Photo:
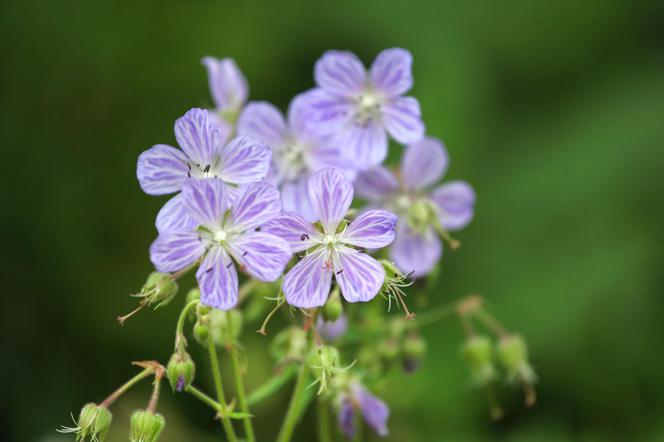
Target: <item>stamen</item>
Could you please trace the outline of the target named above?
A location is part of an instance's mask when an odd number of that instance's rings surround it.
[[[302,241],[309,240],[310,238],[308,234],[307,233],[303,233],[300,237],[301,242]]]

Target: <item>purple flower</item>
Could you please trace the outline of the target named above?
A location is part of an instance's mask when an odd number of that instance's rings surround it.
[[[229,58],[219,59],[209,56],[203,58],[202,63],[207,68],[209,85],[216,112],[222,116],[237,115],[247,100],[249,90],[247,81],[233,59]]]
[[[309,221],[314,221],[316,215],[307,196],[307,181],[310,174],[326,166],[343,167],[340,149],[335,145],[325,143],[322,138],[311,133],[306,127],[306,94],[300,94],[293,99],[289,107],[287,122],[276,107],[266,102],[254,102],[246,106],[238,121],[238,133],[251,136],[266,143],[272,149],[272,165],[268,180],[280,188],[283,210],[296,212]]]
[[[353,438],[357,430],[355,423],[355,412],[360,411],[366,423],[380,436],[387,436],[389,433],[387,426],[387,422],[389,415],[389,409],[385,403],[372,394],[357,381],[351,385],[350,392],[342,397],[338,417],[338,423],[340,428],[348,438]]]
[[[399,48],[385,49],[377,56],[368,72],[360,60],[353,53],[345,51],[328,51],[316,62],[314,74],[317,88],[310,92],[312,113],[312,128],[323,135],[333,134],[333,142],[347,149],[347,154],[359,171],[380,164],[386,157],[388,144],[387,132],[400,143],[412,143],[421,139],[424,133],[419,104],[416,98],[401,96],[412,88],[412,57],[409,51]]]
[[[385,207],[395,211],[400,217],[395,240],[391,247],[390,257],[403,272],[412,272],[415,277],[425,275],[431,271],[442,255],[442,246],[439,236],[440,230],[454,231],[465,227],[472,219],[474,211],[475,195],[471,186],[463,181],[452,181],[437,187],[430,191],[431,186],[443,176],[448,166],[449,160],[447,152],[439,140],[428,137],[407,147],[402,159],[400,172],[397,176],[382,166],[377,167],[360,174],[355,181],[355,188],[358,194],[375,206]]]
[[[323,319],[322,316],[318,316],[317,322],[316,326],[319,333],[323,336],[324,340],[329,341],[334,341],[345,333],[347,329],[347,318],[343,313],[337,320],[333,321],[328,321]]]
[[[292,255],[288,245],[283,239],[268,233],[256,231],[257,227],[278,215],[281,209],[279,193],[273,186],[263,183],[254,183],[242,187],[231,205],[227,186],[220,180],[188,180],[181,191],[185,214],[195,221],[195,225],[165,232],[161,232],[150,248],[150,257],[157,270],[163,272],[175,272],[186,268],[201,260],[196,276],[201,292],[201,303],[224,311],[236,306],[238,294],[238,277],[232,258],[251,276],[261,281],[273,281],[280,277]]]
[[[221,133],[206,110],[194,108],[189,111],[175,122],[175,136],[181,150],[165,145],[156,145],[140,154],[137,163],[137,176],[141,187],[147,194],[158,195],[175,193],[181,190],[185,182],[192,178],[204,179],[215,178],[233,185],[245,184],[262,180],[268,173],[271,156],[270,149],[264,144],[249,136],[239,136],[224,145]],[[156,224],[159,232],[192,226],[196,223],[186,216],[181,196],[177,195],[168,201],[158,214]]]
[[[382,210],[372,210],[362,213],[348,225],[344,219],[353,199],[353,188],[351,183],[338,169],[324,168],[309,177],[308,188],[310,201],[320,221],[312,225],[294,212],[284,213],[263,226],[262,231],[272,233],[286,240],[294,253],[307,250],[306,255],[285,275],[283,289],[286,300],[291,305],[302,308],[318,307],[324,305],[330,290],[333,274],[345,300],[349,302],[365,302],[374,298],[383,284],[385,272],[381,264],[362,250],[385,247],[393,241],[396,217],[393,213]]]

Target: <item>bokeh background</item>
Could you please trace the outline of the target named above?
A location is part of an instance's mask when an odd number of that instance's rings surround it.
[[[430,292],[430,306],[442,305],[474,291],[485,295],[491,308],[509,327],[526,335],[540,379],[538,406],[526,411],[517,393],[503,397],[507,416],[500,423],[489,420],[484,393],[469,388],[467,371],[458,354],[463,332],[452,319],[422,329],[429,342],[429,356],[416,376],[393,372],[384,395],[392,408],[390,440],[417,441],[607,441],[664,440],[663,274],[664,218],[664,3],[656,1],[507,0],[503,1],[337,1],[333,2],[99,1],[32,0],[3,2],[0,7],[1,195],[2,343],[0,421],[3,441],[71,441],[53,431],[85,402],[101,399],[133,372],[127,361],[149,358],[167,359],[172,349],[172,331],[182,297],[159,313],[145,312],[121,328],[113,319],[133,306],[127,294],[137,289],[151,269],[146,250],[155,233],[152,220],[164,199],[142,194],[134,177],[137,154],[156,143],[173,143],[172,123],[190,107],[210,105],[206,74],[199,60],[205,55],[234,57],[249,79],[252,99],[270,100],[284,109],[292,95],[313,86],[312,65],[326,48],[351,49],[367,63],[383,48],[401,45],[414,53],[415,95],[419,98],[429,133],[444,138],[453,159],[448,177],[470,180],[478,194],[476,220],[459,235],[465,246],[444,257],[439,284]],[[220,440],[221,432],[210,411],[188,396],[177,397],[165,392],[162,409],[168,423],[163,442]],[[250,361],[248,380],[251,389],[270,372],[269,358],[264,352],[265,341],[247,328],[245,342]],[[145,402],[149,386],[144,385],[118,404],[109,441],[126,441],[128,413]],[[272,440],[286,406],[286,394],[256,409],[260,440]],[[313,439],[313,415],[307,415],[296,440]]]

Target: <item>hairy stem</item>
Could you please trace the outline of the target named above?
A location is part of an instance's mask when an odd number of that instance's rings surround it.
[[[219,403],[209,396],[194,386],[190,385],[190,386],[186,387],[185,391],[189,393],[196,398],[207,405],[212,408],[217,412],[221,412],[221,407]]]
[[[220,415],[223,427],[230,442],[237,442],[238,440],[233,427],[230,417],[229,417],[223,388],[219,363],[214,341],[211,332],[209,335],[207,344],[210,361],[213,374],[217,398],[220,405]]]
[[[175,347],[177,349],[180,342],[183,342],[186,347],[186,342],[183,331],[184,325],[188,314],[191,309],[196,307],[200,302],[199,300],[193,300],[186,304],[181,312],[177,322],[176,328],[176,332]]]
[[[139,373],[133,377],[131,379],[121,386],[105,399],[100,405],[104,407],[110,406],[114,401],[140,381],[150,375],[154,372],[154,367],[147,367]]]
[[[304,361],[300,368],[298,376],[288,408],[287,412],[277,439],[277,442],[290,442],[292,434],[300,414],[300,405],[305,389],[308,371],[306,363]]]
[[[231,358],[231,364],[235,383],[236,395],[240,409],[245,415],[243,418],[243,423],[247,442],[254,442],[255,438],[253,426],[249,412],[249,408],[246,396],[237,349],[233,342],[229,347],[229,351]],[[232,329],[232,315],[226,312],[226,316],[228,321],[228,328],[229,336]]]

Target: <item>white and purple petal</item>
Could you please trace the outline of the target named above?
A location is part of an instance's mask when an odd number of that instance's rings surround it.
[[[203,260],[196,274],[201,294],[201,304],[223,310],[228,310],[232,308],[237,304],[238,298],[238,278],[236,270],[230,257],[224,249],[216,245],[210,249]]]
[[[436,204],[439,209],[439,218],[440,222],[444,228],[451,231],[458,230],[466,226],[472,220],[474,213],[474,208],[476,199],[474,190],[469,184],[464,181],[450,181],[438,187],[431,192],[430,197]]]
[[[430,273],[437,264],[442,255],[442,244],[435,232],[431,229],[423,233],[415,232],[407,226],[406,222],[398,222],[396,237],[390,249],[390,258],[400,270],[406,273],[412,272],[412,277],[420,277]]]
[[[386,130],[381,124],[376,121],[371,120],[363,124],[353,121],[351,121],[337,131],[331,138],[330,143],[337,145],[342,149],[347,163],[353,164],[354,168],[361,171],[378,165],[384,161],[387,155],[388,147],[388,142]]]
[[[195,263],[205,251],[205,245],[200,241],[196,232],[191,231],[189,232],[170,232],[160,233],[154,242],[150,245],[150,258],[157,271],[170,273],[184,269]]]
[[[378,293],[384,281],[385,275],[385,271],[383,267],[377,260],[365,253],[346,247],[337,247],[337,253],[334,259],[334,265],[335,277],[338,285],[345,300],[349,302],[367,302],[374,298]]]
[[[354,181],[355,192],[361,197],[372,202],[378,202],[383,201],[396,193],[399,189],[399,185],[396,178],[392,172],[383,166],[377,166],[360,173]]]
[[[270,148],[264,143],[250,136],[241,135],[233,139],[222,149],[220,163],[218,167],[220,178],[229,183],[243,184],[262,181],[268,174],[272,154]]]
[[[247,99],[248,95],[248,82],[232,58],[225,58],[220,60],[209,56],[203,58],[202,63],[207,69],[209,86],[216,108],[220,110],[238,110]]]
[[[373,87],[387,95],[392,97],[401,95],[411,89],[413,84],[412,69],[412,56],[410,52],[401,48],[391,48],[383,51],[377,56],[372,65],[370,70],[370,74]]]
[[[424,135],[424,125],[421,119],[421,113],[419,103],[415,98],[409,97],[397,97],[392,99],[387,103],[382,106],[383,124],[392,137],[399,142],[405,144],[413,143],[419,141]]]
[[[310,176],[308,183],[309,198],[316,212],[323,227],[327,233],[333,233],[340,222],[343,219],[351,205],[353,197],[353,188],[351,183],[345,175],[337,169],[331,168],[324,168]]]
[[[183,182],[187,177],[188,168],[187,163],[188,158],[183,152],[173,147],[166,145],[156,145],[145,151],[138,157],[136,174],[140,185],[143,191],[151,195],[162,195],[176,192],[180,190]]]
[[[362,212],[348,225],[341,238],[343,242],[359,247],[370,249],[375,249],[384,247],[392,243],[395,237],[395,228],[398,218],[394,213],[383,210],[368,210]]]
[[[332,93],[345,96],[353,96],[358,94],[365,88],[366,84],[367,73],[363,64],[355,54],[347,51],[330,50],[324,53],[322,57],[317,60],[314,69],[314,75],[316,83],[318,86]]]
[[[238,195],[234,201],[231,211],[232,228],[239,230],[247,230],[252,229],[268,221],[278,215],[281,211],[281,202],[279,192],[274,186],[264,183],[252,183],[241,188]]]
[[[241,270],[245,271],[258,280],[268,282],[274,281],[281,276],[286,265],[292,257],[292,252],[286,241],[275,235],[263,232],[248,232],[235,238],[228,242],[229,249],[235,260],[241,264]]]
[[[320,88],[316,88],[305,93],[306,97],[307,115],[306,128],[319,136],[325,136],[333,134],[348,124],[357,110],[357,105],[355,101],[349,98],[333,94]]]
[[[302,176],[296,180],[283,182],[280,187],[282,206],[283,211],[295,212],[299,214],[307,220],[313,222],[317,220],[317,215],[310,201],[308,193],[308,176]]]
[[[261,227],[261,231],[275,235],[285,240],[293,253],[301,252],[310,248],[316,244],[315,239],[320,234],[315,231],[310,223],[298,214],[293,212],[285,212],[270,220]]]
[[[268,145],[273,151],[279,149],[284,144],[287,133],[287,127],[283,116],[277,108],[268,102],[252,102],[245,107],[240,116],[238,122],[238,133],[242,135],[248,135]]]
[[[189,216],[196,220],[199,225],[219,227],[224,214],[229,207],[227,185],[220,180],[214,179],[190,179],[185,184],[182,191],[182,196],[186,210]]]
[[[440,140],[430,137],[426,137],[421,140],[408,146],[405,150],[402,160],[402,177],[406,188],[417,190],[424,188],[436,182],[444,175],[449,163],[449,156],[444,146]]]
[[[389,433],[387,426],[387,422],[389,415],[389,409],[386,403],[376,397],[363,387],[361,386],[356,386],[354,394],[365,421],[379,436],[387,436]]]
[[[293,306],[301,308],[310,308],[323,306],[329,294],[332,278],[333,268],[330,262],[329,254],[326,249],[321,249],[306,256],[302,259],[285,275],[282,287],[286,301]]]
[[[174,125],[175,135],[179,145],[186,155],[197,165],[201,168],[211,164],[215,156],[221,147],[222,139],[221,135],[217,126],[211,119],[207,110],[197,108],[193,108],[177,120]]]
[[[316,327],[318,331],[322,336],[325,341],[333,341],[337,339],[343,335],[346,331],[348,327],[348,321],[346,315],[342,314],[338,319],[334,321],[330,321],[324,320],[322,316],[318,316]]]
[[[156,227],[159,233],[162,233],[170,231],[190,231],[196,228],[199,224],[195,219],[190,216],[183,200],[182,194],[178,192],[178,194],[169,199],[159,211],[156,218]]]

